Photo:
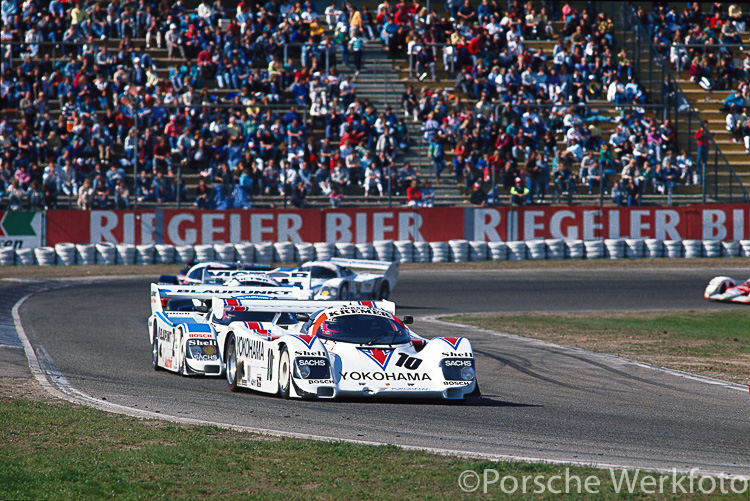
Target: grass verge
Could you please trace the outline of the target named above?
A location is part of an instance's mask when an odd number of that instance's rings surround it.
[[[463,474],[470,487],[490,469],[498,471],[498,482],[489,485],[485,496],[481,488],[471,496],[504,497],[503,489],[519,494],[526,476],[527,492],[540,492],[539,499],[581,498],[598,499],[640,498],[646,493],[638,482],[635,495],[616,491],[624,488],[622,472],[583,467],[569,467],[566,475],[579,477],[581,482],[572,481],[570,497],[549,492],[549,487],[565,492],[566,466],[468,460],[414,451],[405,451],[393,446],[373,446],[271,438],[213,427],[179,426],[164,422],[124,417],[66,403],[31,402],[24,399],[0,398],[0,498],[5,499],[235,499],[249,496],[273,499],[449,499],[466,494],[459,486],[459,478],[466,469],[476,473]],[[656,499],[674,498],[671,479],[666,479],[665,495],[647,496]],[[748,494],[736,494],[735,499],[745,499]],[[492,481],[495,477],[491,471],[486,477]]]
[[[750,382],[750,319],[745,311],[732,310],[712,312],[619,312],[559,314],[555,313],[472,315],[449,316],[441,319],[507,333],[537,338],[564,345],[573,346],[644,361],[657,365],[723,379],[743,384]]]

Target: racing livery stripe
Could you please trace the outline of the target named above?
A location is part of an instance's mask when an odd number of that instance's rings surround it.
[[[365,349],[360,348],[359,351],[367,356],[372,360],[383,370],[385,370],[395,350],[387,350]]]
[[[308,348],[308,349],[312,349],[312,346],[315,341],[315,336],[309,335],[294,335],[292,336],[298,339],[305,344]]]
[[[458,350],[458,346],[463,338],[461,337],[440,337],[436,339],[438,339],[442,340],[451,346],[454,350]]]
[[[358,304],[364,305],[362,306],[374,307],[374,305],[372,301],[362,301]]]
[[[313,326],[310,330],[311,335],[316,336],[318,331],[318,330],[323,322],[328,319],[328,315],[324,312],[317,318]]]

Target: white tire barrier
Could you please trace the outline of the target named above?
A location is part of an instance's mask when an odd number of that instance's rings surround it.
[[[236,249],[234,244],[230,243],[228,244],[217,244],[213,245],[215,257],[218,261],[229,262],[236,262]]]
[[[529,259],[534,260],[546,260],[546,244],[544,240],[534,240],[528,241],[526,243],[528,250],[528,255]]]
[[[235,249],[237,260],[243,263],[255,263],[255,245],[251,243],[239,243],[235,245]]]
[[[414,261],[419,263],[430,262],[431,260],[431,251],[429,242],[423,242],[414,242]]]
[[[7,246],[9,247],[0,247],[0,266],[10,266],[14,265],[15,261],[15,257],[16,251],[14,247]]]
[[[49,266],[55,264],[56,252],[53,247],[39,247],[34,249],[34,253],[35,263],[42,266]]]
[[[294,244],[294,260],[300,263],[303,263],[314,260],[314,248],[313,244],[309,243],[299,242]]]
[[[272,243],[260,243],[255,246],[255,262],[266,265],[270,265],[273,261],[273,252],[274,248]]]
[[[177,261],[180,263],[186,263],[196,258],[195,250],[193,246],[186,245],[184,246],[176,246],[175,250],[177,257]]]
[[[720,243],[722,244],[721,255],[723,257],[739,257],[741,249],[740,243],[736,241],[725,241]]]
[[[327,260],[335,256],[335,247],[333,243],[322,242],[314,243],[315,255],[315,260]]]
[[[375,254],[375,259],[382,261],[394,261],[395,247],[393,241],[389,240],[380,240],[373,243]]]
[[[155,264],[171,264],[175,263],[175,246],[168,244],[157,244],[155,247],[156,256],[155,254]]]
[[[681,251],[685,258],[701,258],[703,255],[703,246],[702,241],[698,240],[685,240],[681,242]]]
[[[134,265],[135,263],[136,249],[134,245],[130,244],[118,244],[116,247],[117,255],[117,259],[116,264],[127,265]]]
[[[487,242],[481,241],[469,241],[469,261],[485,261],[488,259],[489,251],[489,247]]]
[[[682,241],[676,240],[666,240],[663,242],[665,250],[665,256],[669,258],[678,258],[683,257],[683,248]]]
[[[625,241],[622,239],[605,239],[604,243],[606,252],[605,254],[606,258],[611,259],[623,259],[625,256]]]
[[[570,259],[583,259],[585,256],[585,248],[583,240],[573,240],[565,242],[566,246],[566,257]]]
[[[15,261],[16,265],[30,266],[35,264],[35,254],[34,249],[30,248],[22,248],[16,249],[15,256]]]
[[[458,239],[447,242],[379,241],[374,244],[353,244],[270,242],[258,244],[245,243],[189,246],[177,246],[162,244],[81,244],[59,243],[54,246],[31,249],[15,249],[11,247],[0,247],[0,266],[25,265],[119,264],[130,265],[137,264],[141,265],[183,263],[193,259],[202,261],[207,260],[237,261],[262,264],[302,262],[329,259],[336,255],[343,257],[351,256],[403,263],[416,262],[448,262],[521,260],[608,259],[668,258],[734,257],[750,255],[750,240],[734,241],[703,240],[611,239],[586,241],[580,240],[567,241],[560,239],[506,242],[469,241]]]
[[[155,263],[155,245],[151,244],[142,244],[136,246],[136,257],[135,264],[140,265],[151,265]]]
[[[565,258],[565,251],[566,249],[564,240],[560,239],[549,239],[545,241],[546,251],[546,255],[548,260],[561,260]]]
[[[448,241],[450,250],[450,257],[452,262],[467,262],[469,257],[469,246],[468,241],[461,239],[456,239]]]
[[[71,243],[59,243],[54,246],[56,257],[57,262],[59,265],[68,266],[75,264],[75,256],[76,252],[75,245]]]
[[[709,258],[717,258],[722,256],[722,242],[717,240],[703,240],[702,243],[703,256]]]
[[[449,262],[450,256],[449,246],[447,242],[430,242],[430,247],[432,258],[432,262],[438,263],[442,263]]]
[[[605,257],[604,242],[600,240],[592,240],[590,241],[584,241],[585,253],[585,259],[601,259]]]
[[[527,260],[527,247],[525,242],[521,241],[517,241],[513,242],[507,242],[508,254],[508,260],[512,261]]]
[[[372,243],[359,243],[355,245],[355,258],[358,259],[372,260],[374,257],[374,247]]]
[[[216,258],[214,246],[209,244],[203,244],[194,246],[195,254],[195,259],[198,261],[214,261]]]
[[[625,257],[629,259],[643,258],[645,254],[645,242],[641,239],[625,239]]]
[[[293,242],[277,242],[273,244],[273,257],[274,255],[273,261],[277,263],[290,263],[294,261],[294,253],[295,251]]]
[[[353,259],[356,255],[356,246],[352,243],[335,243],[335,256],[348,259]]]
[[[117,261],[117,250],[115,245],[111,243],[99,243],[95,245],[96,249],[96,263],[102,265],[115,265]]]
[[[508,245],[504,242],[488,242],[489,254],[489,258],[493,261],[504,261],[508,259]]]
[[[646,239],[645,242],[646,250],[645,257],[650,258],[662,258],[664,255],[664,245],[661,240],[653,239]]]
[[[96,246],[93,244],[76,244],[75,247],[75,255],[76,263],[80,265],[91,265],[96,264]]]
[[[394,261],[402,263],[414,262],[414,243],[409,240],[394,241]]]

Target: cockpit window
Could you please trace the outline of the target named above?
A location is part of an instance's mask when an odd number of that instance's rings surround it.
[[[316,333],[320,338],[365,345],[392,344],[399,344],[409,342],[410,338],[405,328],[392,319],[383,316],[363,314],[337,316],[323,322]]]

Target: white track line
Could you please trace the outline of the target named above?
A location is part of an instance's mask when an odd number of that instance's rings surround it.
[[[419,451],[468,459],[481,459],[499,462],[508,461],[562,465],[586,466],[603,469],[614,469],[641,470],[669,474],[675,472],[687,474],[693,473],[705,476],[719,476],[745,479],[746,477],[723,472],[694,469],[675,470],[666,468],[641,468],[637,466],[579,460],[574,458],[566,459],[552,459],[540,457],[483,453],[450,449],[397,444],[393,443],[342,438],[236,425],[220,422],[181,417],[137,409],[97,399],[74,388],[65,377],[56,370],[50,358],[44,367],[30,343],[20,318],[19,309],[27,299],[34,294],[30,293],[19,300],[11,310],[16,329],[27,357],[32,374],[44,389],[52,395],[72,403],[85,405],[108,412],[146,419],[156,419],[191,425],[206,425],[269,436],[314,440],[328,442],[341,442],[375,446],[392,445],[405,450]],[[48,358],[44,349],[39,347],[43,357]],[[450,325],[446,322],[437,321]]]

